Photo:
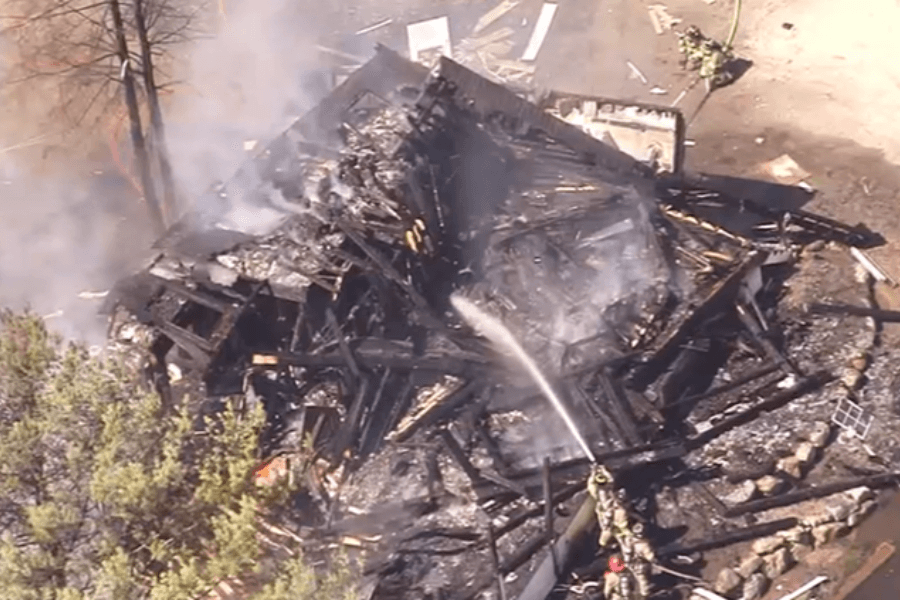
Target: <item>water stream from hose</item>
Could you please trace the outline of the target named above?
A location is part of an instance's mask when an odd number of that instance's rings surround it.
[[[587,442],[579,430],[573,418],[558,395],[554,390],[531,356],[527,353],[509,329],[498,319],[485,312],[465,297],[455,294],[450,299],[453,306],[463,318],[467,322],[495,345],[510,352],[532,378],[553,407],[559,414],[588,459],[593,463],[597,461]]]

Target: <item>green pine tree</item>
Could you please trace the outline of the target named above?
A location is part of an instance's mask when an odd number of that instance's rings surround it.
[[[188,401],[166,413],[157,394],[142,387],[122,362],[96,360],[78,345],[64,346],[34,314],[0,311],[0,532],[0,600],[172,600],[204,598],[223,579],[249,577],[258,583],[258,600],[313,598],[353,600],[353,578],[345,561],[337,560],[331,573],[317,574],[299,555],[275,566],[265,578],[258,573],[264,551],[257,535],[260,510],[285,497],[285,489],[257,487],[251,477],[259,463],[258,436],[265,419],[261,408],[242,416],[230,408],[199,428]]]

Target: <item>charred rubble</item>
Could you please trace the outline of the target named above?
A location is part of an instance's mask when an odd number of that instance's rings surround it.
[[[753,525],[728,518],[765,507],[723,506],[722,524],[687,541],[682,528],[658,524],[655,494],[661,489],[723,476],[718,467],[692,468],[684,459],[711,441],[826,384],[834,374],[802,369],[787,351],[776,305],[796,249],[818,239],[858,248],[880,243],[877,235],[862,226],[848,226],[802,210],[805,192],[769,184],[761,195],[751,182],[659,172],[658,165],[639,161],[446,58],[432,74],[381,47],[374,58],[337,87],[325,102],[255,154],[233,179],[214,189],[157,244],[159,254],[145,270],[119,283],[107,304],[115,333],[135,322],[151,335],[148,372],[167,403],[177,403],[189,389],[215,402],[234,395],[264,405],[269,424],[262,447],[265,457],[304,455],[309,484],[304,507],[291,513],[294,529],[308,543],[349,539],[362,555],[373,598],[444,598],[516,597],[543,598],[562,582],[597,581],[606,565],[592,537],[579,535],[597,525],[591,511],[579,510],[590,465],[547,402],[511,362],[459,319],[449,304],[450,293],[460,292],[503,320],[540,364],[575,416],[595,453],[628,494],[635,517],[645,521],[662,561],[791,526],[783,520]],[[654,578],[660,593],[674,593],[676,579]],[[553,569],[537,568],[555,541]],[[697,414],[720,417],[701,430],[695,426]]]

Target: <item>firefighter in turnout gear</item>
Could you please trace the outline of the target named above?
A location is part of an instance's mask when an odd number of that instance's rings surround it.
[[[595,500],[595,510],[600,530],[599,545],[604,548],[610,542],[614,534],[613,528],[614,518],[617,503],[613,488],[611,474],[601,465],[595,465],[588,480],[587,488],[589,493]]]
[[[633,600],[633,587],[630,574],[628,572],[622,559],[617,556],[612,556],[609,560],[609,570],[604,573],[604,588],[603,593],[605,600]]]
[[[698,70],[699,77],[705,81],[708,90],[726,85],[732,81],[734,77],[729,67],[733,61],[733,57],[730,46],[718,42],[705,36],[697,27],[691,26],[683,33],[678,33],[678,48],[682,56],[682,67],[691,70]]]
[[[637,597],[643,600],[650,596],[650,578],[652,567],[656,560],[655,554],[650,544],[643,536],[645,527],[640,523],[636,523],[632,528],[631,535],[626,535],[619,539],[621,551],[628,570],[632,575],[636,584]]]

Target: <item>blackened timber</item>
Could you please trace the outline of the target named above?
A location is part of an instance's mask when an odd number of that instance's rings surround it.
[[[520,123],[525,123],[560,141],[573,150],[590,157],[597,165],[621,174],[629,173],[650,174],[650,169],[629,155],[611,147],[585,133],[581,129],[551,115],[534,104],[527,101],[502,85],[492,82],[446,57],[441,57],[439,67],[439,76],[452,83],[468,102],[463,104],[474,110],[484,119],[500,114],[508,115]]]
[[[738,317],[741,322],[749,332],[754,341],[760,345],[769,358],[781,366],[784,371],[789,374],[800,375],[800,373],[797,369],[775,346],[769,338],[765,336],[759,324],[751,313],[750,307],[739,301],[736,306],[736,310]]]
[[[527,509],[518,514],[513,516],[500,527],[494,532],[498,538],[518,528],[530,519],[540,516],[545,509],[543,504]],[[585,489],[585,484],[582,482],[563,487],[558,493],[553,496],[552,503],[554,507],[569,500],[577,494]]]
[[[629,446],[640,444],[643,440],[638,432],[637,427],[632,414],[630,414],[630,405],[624,395],[624,393],[616,383],[604,373],[598,373],[597,378],[598,384],[602,393],[607,400],[607,405],[611,409],[613,418],[618,424],[626,439]]]
[[[520,496],[526,496],[526,491],[520,486],[502,477],[485,472],[475,467],[468,458],[453,434],[447,428],[442,428],[439,432],[442,441],[450,454],[469,478],[481,501],[490,497],[490,492],[485,492],[483,484],[490,482],[511,491]]]
[[[448,452],[471,481],[473,485],[483,480],[480,471],[473,465],[456,439],[450,431],[445,428],[441,428],[438,433],[444,445]]]
[[[764,262],[767,253],[756,251],[750,251],[741,263],[734,268],[730,274],[716,284],[694,309],[686,311],[683,315],[637,368],[632,375],[632,382],[641,389],[657,378],[672,360],[693,330],[704,321],[723,308],[724,304],[733,298],[747,273]]]
[[[449,328],[443,321],[435,317],[427,301],[415,288],[411,283],[401,276],[391,264],[379,253],[372,247],[351,227],[347,224],[338,222],[338,226],[382,271],[388,277],[405,291],[416,308],[416,312],[422,320],[422,324],[438,331],[448,332]]]
[[[391,396],[384,393],[388,382],[391,378],[392,372],[390,369],[385,369],[374,398],[369,405],[367,417],[358,437],[357,452],[360,457],[364,457],[372,444],[370,432],[383,418],[382,404],[385,398]]]
[[[670,545],[658,550],[657,555],[661,557],[682,554],[689,554],[727,546],[733,544],[766,536],[797,526],[800,520],[794,518],[787,518],[755,525],[724,533],[706,540],[691,542],[681,545]]]
[[[355,380],[358,381],[361,376],[361,372],[342,332],[332,308],[328,307],[326,311],[326,319],[331,329],[337,340],[341,355],[343,356]]]
[[[452,413],[484,388],[484,381],[480,379],[473,379],[451,394],[424,412],[408,425],[392,434],[391,440],[395,442],[402,442],[408,439],[418,430],[436,423]]]
[[[545,535],[551,544],[550,552],[554,555],[554,549],[551,543],[555,541],[554,521],[553,516],[555,506],[553,500],[552,490],[551,467],[549,457],[545,457],[543,461],[542,477],[543,489],[544,513],[544,521]]]
[[[667,440],[660,442],[595,454],[597,461],[613,469],[626,469],[681,457],[687,453],[687,449],[683,443],[677,440]],[[557,478],[574,477],[585,478],[591,462],[585,456],[554,464],[554,474]],[[528,488],[539,487],[541,474],[540,468],[523,470],[510,474],[509,478]]]
[[[487,529],[487,534],[488,548],[491,559],[492,566],[496,576],[496,578],[500,600],[506,600],[506,594],[503,576],[500,563],[496,542],[492,525],[488,522]]]
[[[729,382],[709,389],[706,392],[685,398],[672,403],[665,408],[669,409],[684,404],[688,404],[716,396],[740,387],[755,380],[773,373],[780,369],[779,365],[769,364],[761,368],[748,373]]]
[[[355,396],[342,425],[335,439],[332,455],[335,460],[340,460],[351,446],[358,433],[360,421],[369,395],[369,377],[362,377]]]
[[[687,441],[690,448],[699,448],[724,433],[753,420],[765,412],[769,412],[785,405],[797,397],[820,387],[832,379],[832,375],[825,371],[820,371],[799,381],[796,385],[775,394],[770,398],[759,403],[727,419],[694,437]]]
[[[545,546],[550,542],[543,530],[533,536],[523,544],[519,546],[517,551],[513,555],[508,557],[501,563],[500,572],[505,575],[514,572]],[[556,571],[556,561],[554,560],[554,571]]]
[[[580,383],[576,380],[568,380],[565,386],[573,400],[582,402],[596,419],[596,424],[604,438],[618,445],[623,447],[628,445],[623,434],[612,420],[607,412],[601,404],[594,398],[585,392]]]
[[[354,353],[357,363],[368,370],[389,368],[398,371],[409,371],[418,370],[460,376],[468,376],[482,373],[488,370],[488,365],[460,358],[447,354],[428,354],[421,356],[414,356],[392,352],[357,349]],[[275,353],[277,354],[254,355],[253,363],[260,366],[286,365],[312,367],[341,367],[346,365],[346,358],[339,353],[320,354],[300,353]]]
[[[813,314],[826,314],[847,315],[865,317],[871,317],[877,321],[888,322],[900,322],[900,311],[878,309],[844,304],[830,304],[814,303],[809,306],[809,312]]]
[[[769,498],[745,502],[731,507],[726,511],[725,516],[733,517],[793,504],[807,500],[826,496],[859,487],[866,487],[875,488],[895,483],[900,481],[900,473],[887,473],[842,480],[798,490]]]

